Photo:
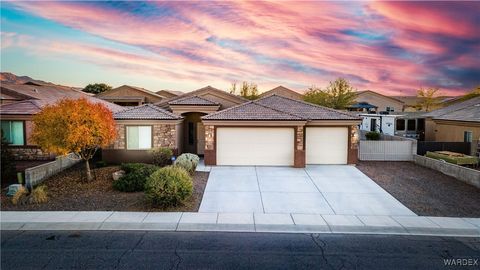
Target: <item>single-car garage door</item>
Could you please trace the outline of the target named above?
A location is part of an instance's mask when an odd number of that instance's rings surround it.
[[[348,148],[348,127],[306,127],[306,140],[305,144],[306,152],[306,164],[347,164]]]
[[[222,127],[217,129],[216,140],[217,165],[264,165],[291,166],[294,162],[294,128],[250,128],[238,127],[232,128]]]

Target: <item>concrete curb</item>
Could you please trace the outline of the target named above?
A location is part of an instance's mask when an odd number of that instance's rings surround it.
[[[423,235],[474,237],[480,237],[480,218],[423,217],[415,216],[369,216],[335,215],[295,214],[234,213],[148,212],[66,212],[37,211],[33,212],[1,211],[1,217],[0,230],[118,230],[185,231],[252,232],[293,233],[332,233],[365,234]]]

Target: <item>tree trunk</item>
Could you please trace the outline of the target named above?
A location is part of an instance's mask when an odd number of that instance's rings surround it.
[[[89,162],[89,160],[86,160],[85,163],[86,167],[87,179],[88,182],[92,181],[93,178],[91,172]]]

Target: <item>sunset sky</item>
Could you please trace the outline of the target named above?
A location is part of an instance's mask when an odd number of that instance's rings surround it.
[[[208,85],[227,90],[232,82],[250,81],[257,83],[262,92],[280,84],[301,92],[311,85],[322,87],[338,77],[345,77],[359,90],[368,89],[391,95],[412,95],[420,87],[440,87],[442,95],[459,95],[480,84],[480,2],[211,2],[1,2],[1,70],[61,84],[81,87],[94,82],[105,82],[115,87],[125,84],[139,86],[155,91],[166,89],[189,91]]]

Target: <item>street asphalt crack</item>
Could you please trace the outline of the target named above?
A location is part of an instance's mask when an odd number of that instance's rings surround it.
[[[133,252],[143,240],[145,236],[148,232],[143,232],[142,236],[140,238],[136,243],[131,249],[126,249],[117,260],[117,262],[114,268],[114,269],[118,269],[119,266],[123,257],[129,252]]]
[[[321,255],[326,264],[330,269],[334,269],[334,267],[329,263],[327,258],[326,258],[324,249],[326,248],[326,243],[322,240],[320,239],[318,234],[310,234],[312,240],[315,244],[320,250],[321,251]],[[319,243],[320,241],[321,243],[321,244]]]

